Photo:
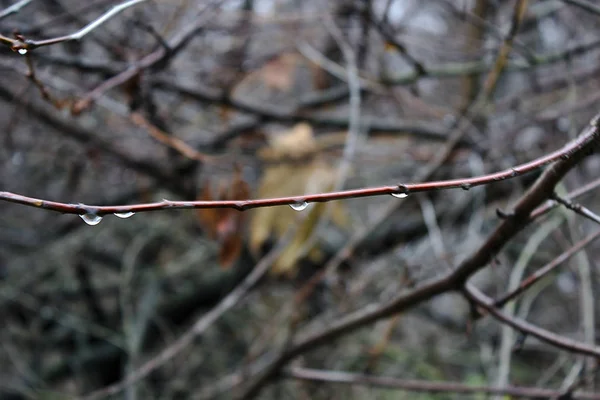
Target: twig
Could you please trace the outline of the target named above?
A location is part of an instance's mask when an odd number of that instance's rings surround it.
[[[23,8],[29,4],[33,0],[22,0],[8,7],[7,8],[0,12],[0,20],[10,15],[18,12]]]
[[[20,35],[13,39],[0,35],[0,42],[10,45],[13,51],[17,51],[22,54],[26,54],[30,51],[36,48],[74,40],[79,40],[117,14],[132,6],[147,0],[130,0],[113,7],[108,11],[78,31],[71,34],[48,39],[38,40],[34,40],[26,39]]]
[[[549,273],[555,269],[593,241],[600,237],[600,230],[580,241],[551,261],[537,270],[522,281],[518,287],[502,296],[502,297],[494,301],[494,307],[500,308],[513,299],[522,293]]]
[[[572,191],[567,198],[570,199],[574,199],[600,187],[600,178],[598,178]],[[531,213],[531,218],[534,219],[548,212],[553,209],[559,205],[559,203],[553,200],[548,200],[545,204],[539,207]]]
[[[581,215],[590,220],[600,224],[600,216],[583,206],[570,200],[562,198],[562,197],[555,193],[552,195],[552,199],[563,205],[576,213]]]
[[[283,376],[288,378],[322,382],[369,386],[395,389],[413,392],[471,394],[493,394],[526,398],[543,399],[553,398],[562,395],[562,391],[532,387],[509,386],[501,388],[496,388],[488,386],[474,386],[453,382],[422,380],[403,379],[392,377],[377,376],[337,371],[330,371],[296,367],[283,370]],[[596,400],[600,399],[600,394],[589,392],[573,392],[571,399],[577,399]]]
[[[517,318],[507,315],[493,306],[493,300],[471,285],[467,284],[464,290],[465,295],[478,306],[482,308],[499,321],[510,326],[515,329],[549,344],[555,347],[574,353],[596,357],[600,357],[600,347],[590,345],[562,336],[558,335]]]
[[[196,150],[183,141],[163,131],[151,123],[138,112],[131,112],[130,117],[131,121],[137,125],[143,128],[155,139],[161,143],[175,150],[186,157],[193,160],[206,163],[212,161],[213,157],[202,153]]]
[[[206,19],[198,17],[194,25],[187,26],[174,36],[172,40],[166,43],[168,47],[163,46],[143,58],[125,70],[113,76],[89,92],[73,105],[71,112],[76,115],[88,109],[102,94],[111,89],[122,84],[143,70],[152,67],[165,67],[168,63],[200,30]],[[199,16],[215,4],[223,0],[212,0],[202,4],[201,10],[197,14]]]
[[[600,7],[587,0],[561,0],[565,3],[576,6],[588,12],[598,15],[600,15]]]
[[[63,213],[101,217],[107,214],[113,214],[147,212],[169,209],[233,208],[242,211],[254,208],[324,202],[343,199],[370,197],[384,195],[392,195],[399,198],[404,198],[412,193],[459,188],[467,191],[473,187],[513,178],[536,170],[558,160],[568,160],[575,155],[581,155],[582,150],[587,150],[596,142],[599,135],[596,124],[596,117],[584,132],[561,149],[527,163],[523,164],[495,173],[469,178],[413,183],[357,189],[308,195],[250,200],[202,201],[172,201],[164,199],[160,202],[118,206],[96,206],[92,205],[64,203],[29,197],[5,191],[0,192],[0,200]]]

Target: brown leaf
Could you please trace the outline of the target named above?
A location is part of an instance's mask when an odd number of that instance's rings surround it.
[[[239,211],[233,209],[219,208],[210,208],[208,209],[199,209],[197,212],[202,227],[205,231],[212,239],[217,240],[220,246],[219,261],[222,267],[226,268],[230,267],[240,254],[242,248],[243,238],[243,225],[245,221],[245,214]],[[217,200],[241,200],[248,199],[250,194],[249,188],[246,182],[242,178],[240,169],[238,167],[231,182],[219,182],[219,186],[218,195],[214,196],[212,190],[210,181],[205,184],[199,199],[208,201]]]

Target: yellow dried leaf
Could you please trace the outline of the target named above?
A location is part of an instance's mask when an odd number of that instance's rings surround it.
[[[265,242],[271,238],[279,238],[286,234],[290,228],[295,230],[292,238],[274,264],[272,270],[273,274],[290,276],[295,273],[298,260],[308,255],[311,259],[319,253],[306,245],[319,221],[325,214],[327,207],[331,207],[329,215],[333,222],[343,227],[347,223],[345,210],[339,201],[328,205],[324,203],[311,204],[304,212],[299,213],[286,206],[262,208],[253,210],[250,226],[249,248],[255,256],[259,256]],[[260,198],[280,197],[323,192],[331,190],[335,184],[336,172],[333,167],[319,159],[313,159],[301,164],[278,164],[266,168],[262,177],[258,192]],[[311,152],[316,148],[311,126],[304,124],[298,124],[288,132],[277,136],[271,140],[270,146],[261,153],[262,158],[283,157],[295,158]]]

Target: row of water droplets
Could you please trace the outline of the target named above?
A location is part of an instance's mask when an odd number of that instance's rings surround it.
[[[82,220],[87,224],[93,226],[97,225],[102,221],[103,217],[99,215],[92,213],[87,213],[85,214],[81,214],[79,215]],[[135,214],[136,213],[129,211],[131,212],[115,213],[114,214],[115,216],[119,218],[124,219],[129,218]]]
[[[97,225],[102,221],[103,217],[93,213],[87,213],[79,215],[86,224],[91,225]],[[295,211],[303,211],[307,209],[310,204],[306,201],[299,201],[291,204],[288,205]],[[390,193],[393,197],[400,199],[404,199],[408,197],[408,188],[401,186],[399,186],[398,192]],[[124,219],[128,218],[134,215],[134,212],[113,213],[116,217]],[[469,190],[472,185],[468,183],[461,184],[461,188],[465,190]]]

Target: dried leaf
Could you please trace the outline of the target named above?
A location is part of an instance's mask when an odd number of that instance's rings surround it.
[[[224,268],[230,267],[240,254],[242,248],[243,238],[243,225],[245,221],[245,214],[234,209],[216,208],[199,209],[197,213],[203,229],[212,239],[217,240],[220,246],[219,259],[220,265]],[[205,184],[199,199],[208,201],[215,200],[241,200],[249,198],[249,188],[247,184],[243,179],[241,175],[241,171],[237,169],[232,181],[228,183],[220,182],[219,185],[218,195],[214,197],[210,182]]]
[[[288,207],[270,207],[253,210],[250,226],[249,248],[258,257],[266,241],[273,237],[278,238],[284,236],[291,226],[295,231],[292,238],[274,264],[272,270],[273,274],[292,276],[296,271],[296,266],[301,257],[319,257],[319,252],[306,245],[319,221],[324,215],[328,205],[324,203],[312,204],[303,212],[297,212]],[[313,159],[299,165],[286,163],[278,164],[266,168],[260,183],[258,194],[259,198],[272,197],[279,197],[321,192],[331,190],[335,184],[336,174],[335,169],[320,159]],[[287,156],[292,159],[314,151],[315,143],[311,127],[306,124],[298,124],[287,133],[279,135],[272,139],[270,147],[261,152],[261,156],[270,158]],[[346,214],[340,202],[330,203],[331,211],[330,216],[335,223],[341,226],[346,225]]]

